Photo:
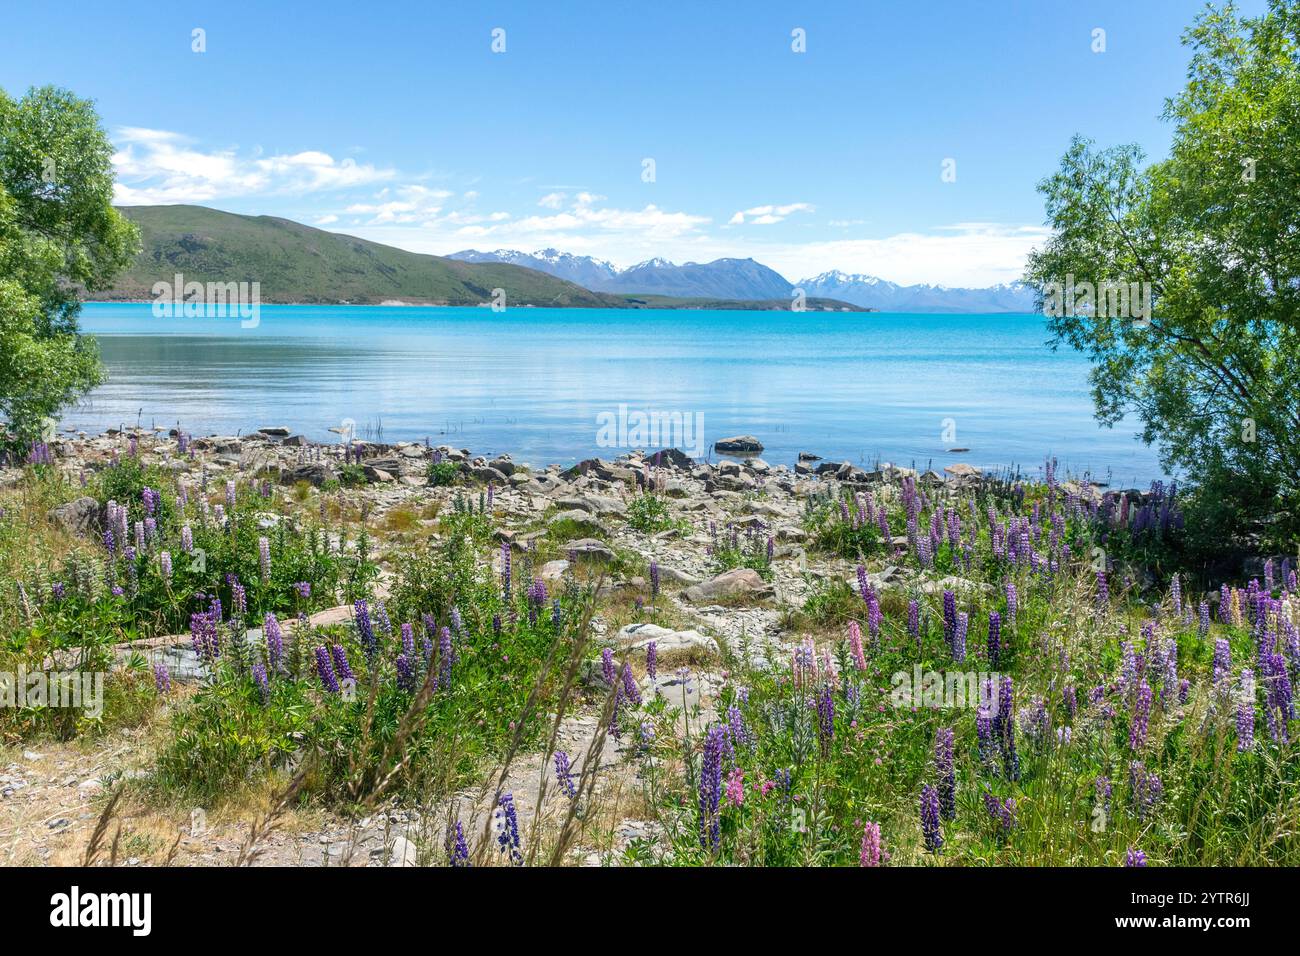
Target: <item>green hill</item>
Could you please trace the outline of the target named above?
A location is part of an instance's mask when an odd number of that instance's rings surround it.
[[[622,297],[591,292],[575,284],[520,266],[493,263],[473,264],[403,250],[269,216],[243,216],[195,205],[121,207],[120,211],[140,227],[142,250],[133,268],[119,277],[112,291],[96,293],[96,300],[148,300],[155,281],[170,281],[180,272],[187,282],[259,282],[263,303],[339,303],[376,304],[386,301],[471,306],[491,300],[493,288],[505,289],[507,305],[628,308]]]

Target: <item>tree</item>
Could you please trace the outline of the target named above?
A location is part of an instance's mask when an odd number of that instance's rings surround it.
[[[1231,5],[1206,11],[1182,39],[1193,51],[1185,89],[1165,104],[1164,118],[1175,125],[1169,158],[1144,169],[1142,151],[1132,145],[1100,150],[1076,136],[1056,173],[1040,184],[1053,234],[1027,264],[1026,281],[1039,287],[1056,347],[1063,343],[1089,355],[1096,416],[1108,425],[1133,412],[1142,424],[1142,439],[1157,446],[1165,468],[1188,475],[1198,492],[1207,533],[1247,540],[1261,533],[1275,544],[1293,544],[1300,529],[1300,147],[1300,1],[1271,0],[1267,14],[1243,20]],[[1048,284],[1070,282],[1149,283],[1152,307],[1149,316],[1118,315],[1099,299],[1072,314],[1052,315]]]
[[[13,437],[26,441],[39,434],[43,422],[103,379],[94,341],[79,334],[80,293],[102,289],[131,262],[139,247],[137,229],[112,208],[112,146],[99,124],[92,102],[50,87],[32,90],[17,102],[0,90],[0,419],[6,420]]]

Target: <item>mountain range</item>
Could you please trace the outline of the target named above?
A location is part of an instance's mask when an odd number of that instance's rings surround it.
[[[547,273],[597,292],[749,300],[789,300],[798,287],[809,297],[832,299],[879,311],[930,313],[1002,313],[1035,311],[1034,290],[1019,282],[983,288],[956,288],[930,284],[902,285],[872,276],[831,271],[792,283],[772,269],[752,259],[723,258],[707,263],[675,264],[659,257],[622,269],[604,260],[546,249],[531,253],[503,249],[490,252],[467,250],[452,254],[449,258],[474,264],[507,263]]]
[[[789,309],[795,288],[803,289],[808,309],[826,311],[963,312],[1033,312],[1034,291],[1019,283],[976,289],[923,285],[903,286],[870,276],[829,271],[795,284],[754,259],[723,258],[706,263],[675,264],[658,257],[621,270],[605,260],[546,249],[530,254],[509,250],[486,252],[467,250],[447,257],[419,254],[276,217],[239,215],[199,206],[123,206],[120,211],[139,227],[142,247],[132,267],[116,279],[113,289],[95,294],[97,298],[148,300],[154,283],[182,274],[187,282],[259,282],[262,301],[269,303],[384,303],[477,305],[491,302],[496,289],[505,290],[507,304],[560,307],[731,309]]]
[[[708,267],[688,295],[663,292],[628,295],[596,290],[528,262],[486,257],[479,262],[420,254],[276,217],[239,215],[194,205],[120,207],[120,212],[139,227],[142,248],[131,267],[115,279],[112,289],[95,291],[96,300],[149,301],[155,282],[173,283],[177,273],[187,283],[257,282],[262,303],[302,303],[480,305],[492,303],[498,290],[504,290],[506,305],[553,307],[788,310],[791,300],[780,285],[770,286],[781,294],[764,297],[762,282],[751,283],[743,300],[716,292]],[[826,311],[863,311],[848,303],[809,297],[808,308]]]

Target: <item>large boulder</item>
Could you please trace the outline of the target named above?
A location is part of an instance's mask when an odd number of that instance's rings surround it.
[[[50,521],[61,526],[70,533],[80,536],[86,536],[98,530],[101,522],[101,509],[98,501],[94,497],[85,496],[55,507],[47,513]]]
[[[616,638],[620,647],[635,650],[644,650],[652,641],[656,646],[656,653],[661,655],[673,652],[702,651],[713,654],[718,653],[718,646],[713,638],[693,630],[676,631],[651,623],[637,623],[626,626],[619,631]]]
[[[711,580],[686,589],[681,596],[693,603],[701,603],[736,597],[762,597],[772,593],[772,589],[755,570],[747,568],[739,568],[722,573]]]
[[[318,463],[307,463],[283,472],[281,478],[282,484],[293,485],[299,482],[305,482],[318,487],[329,481],[337,480],[337,475],[331,468],[324,464]]]
[[[762,443],[754,436],[745,435],[725,438],[716,441],[714,445],[715,450],[720,453],[749,454],[759,454],[765,449]]]
[[[585,538],[568,542],[562,547],[565,552],[579,559],[585,559],[603,562],[613,561],[616,556],[612,549],[602,542],[595,539]]]
[[[604,525],[592,514],[576,508],[559,512],[550,518],[548,524],[551,528],[563,524],[573,524],[581,531],[589,535],[603,535],[608,533]]]

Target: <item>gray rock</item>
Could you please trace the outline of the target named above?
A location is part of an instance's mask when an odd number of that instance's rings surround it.
[[[554,514],[548,521],[548,526],[553,527],[565,523],[571,523],[576,525],[583,531],[589,534],[608,534],[607,529],[595,516],[585,511],[575,509],[571,509]]]
[[[760,441],[753,436],[747,435],[743,436],[734,436],[718,440],[714,445],[715,450],[720,453],[726,453],[757,454],[763,451],[764,447]]]
[[[744,596],[766,596],[772,593],[771,586],[767,584],[757,572],[748,568],[739,568],[722,573],[711,580],[691,587],[683,592],[684,599],[693,603],[703,603],[724,598]]]
[[[291,435],[291,430],[283,426],[274,426],[272,427],[266,427],[258,429],[258,433],[269,437],[286,438]]]
[[[545,582],[556,582],[561,580],[564,574],[570,566],[568,560],[555,560],[544,563],[539,572],[539,577]]]
[[[492,482],[499,485],[504,485],[508,483],[507,476],[497,469],[490,466],[471,466],[468,470],[468,474],[474,479],[483,482]]]
[[[98,530],[101,520],[100,506],[97,500],[87,495],[72,501],[55,507],[48,512],[49,520],[63,527],[72,534],[84,536]]]
[[[337,480],[337,475],[331,468],[324,464],[316,463],[308,463],[284,472],[281,479],[283,484],[291,485],[304,481],[318,487],[328,481]]]
[[[597,539],[584,538],[568,542],[563,547],[565,551],[581,558],[600,561],[613,561],[617,555],[606,545]]]
[[[656,646],[656,654],[662,654],[677,651],[702,651],[714,654],[718,653],[718,646],[713,638],[693,630],[676,631],[651,623],[638,623],[625,626],[618,633],[616,639],[621,647],[637,650],[643,650],[653,641]]]

